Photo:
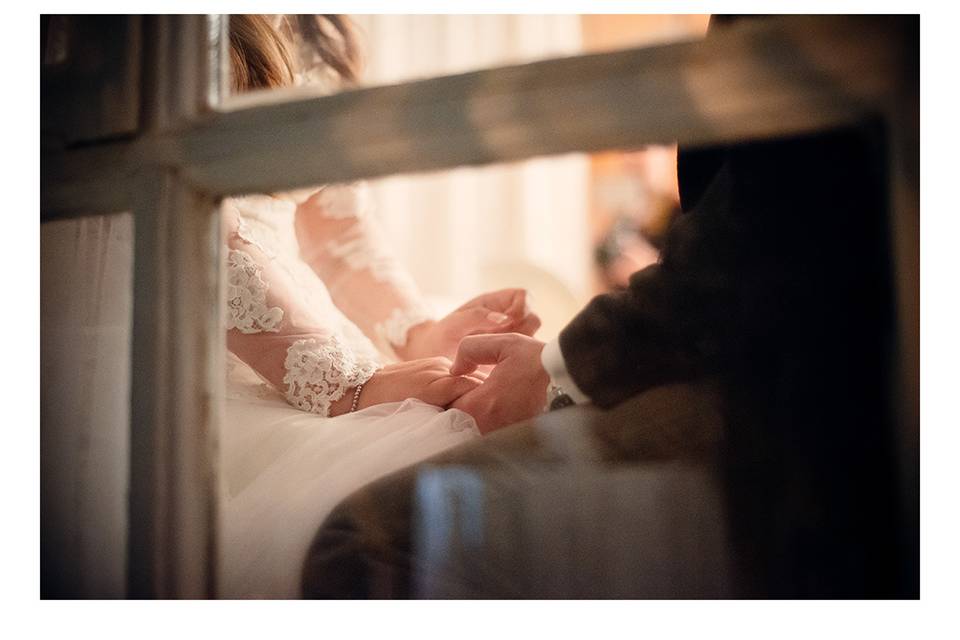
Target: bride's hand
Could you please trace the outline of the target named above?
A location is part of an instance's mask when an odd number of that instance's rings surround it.
[[[364,384],[360,394],[357,410],[382,403],[402,401],[409,398],[416,398],[428,404],[446,408],[463,395],[479,386],[487,376],[480,372],[454,376],[449,373],[452,362],[446,357],[433,357],[387,365],[378,371]],[[329,415],[334,416],[349,412],[352,405],[355,388],[350,388],[341,399],[332,404]]]
[[[541,325],[540,318],[530,310],[527,291],[523,289],[506,289],[484,294],[469,301],[440,320],[425,322],[411,328],[408,333],[406,345],[395,349],[398,355],[405,360],[435,356],[454,357],[461,340],[468,335],[502,333],[517,333],[532,336]]]

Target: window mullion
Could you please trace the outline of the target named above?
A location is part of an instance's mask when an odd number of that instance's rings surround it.
[[[212,597],[216,595],[217,535],[219,496],[217,439],[222,399],[223,336],[220,321],[219,221],[217,200],[182,181],[182,167],[153,164],[141,170],[133,181],[136,227],[131,432],[131,451],[128,553],[128,595],[132,597]],[[144,102],[140,119],[146,136],[163,135],[190,122],[206,109],[212,71],[208,51],[209,24],[207,16],[152,16],[145,19],[147,49],[144,60]]]

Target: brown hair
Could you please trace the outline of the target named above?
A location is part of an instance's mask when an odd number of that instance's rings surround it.
[[[307,15],[283,16],[278,19],[264,15],[231,15],[229,21],[232,88],[237,93],[258,89],[269,89],[293,85],[296,72],[321,66],[333,71],[339,81],[348,84],[356,81],[359,73],[360,57],[352,25],[343,15]]]

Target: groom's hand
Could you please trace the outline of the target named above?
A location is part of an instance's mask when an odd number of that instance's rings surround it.
[[[527,291],[523,289],[505,289],[480,295],[464,304],[440,320],[423,323],[409,329],[406,346],[397,349],[397,354],[405,360],[428,357],[443,356],[453,358],[462,339],[469,335],[513,332],[532,336],[540,326],[541,320],[530,308]]]
[[[496,365],[482,385],[466,393],[453,403],[451,407],[463,410],[475,418],[481,433],[486,433],[513,423],[530,418],[541,412],[546,400],[546,390],[549,383],[549,376],[543,368],[540,358],[544,343],[530,337],[516,333],[468,336],[461,341],[455,360],[450,369],[450,375],[460,376],[472,373],[481,365],[489,364]]]

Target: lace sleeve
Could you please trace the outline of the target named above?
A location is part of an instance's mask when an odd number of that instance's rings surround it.
[[[226,239],[227,285],[226,323],[228,348],[272,385],[283,392],[289,403],[300,409],[326,416],[332,404],[344,396],[348,390],[368,380],[378,368],[378,363],[352,351],[337,334],[326,327],[316,312],[300,303],[296,284],[275,261],[270,250],[259,243],[249,232],[242,218],[228,202],[223,207],[223,224]]]
[[[431,314],[411,278],[389,250],[370,208],[368,192],[362,184],[326,186],[298,205],[296,216],[296,231],[302,257],[325,283],[335,303],[383,352],[395,355],[394,347],[404,347],[409,328],[432,318]]]

